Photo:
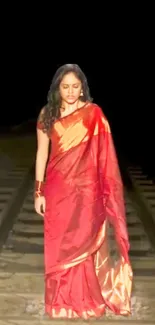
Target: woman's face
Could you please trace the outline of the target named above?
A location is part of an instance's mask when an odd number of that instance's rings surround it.
[[[76,77],[74,73],[70,72],[71,73],[66,74],[63,78],[60,84],[59,91],[60,89],[60,93],[62,100],[63,101],[69,104],[72,104],[76,102],[79,98],[81,94],[82,86],[82,84],[80,80]]]

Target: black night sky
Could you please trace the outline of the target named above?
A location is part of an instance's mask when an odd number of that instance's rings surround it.
[[[58,33],[56,25],[45,24],[46,19],[42,20],[31,14],[31,20],[28,15],[22,23],[23,16],[18,16],[20,21],[12,20],[8,32],[6,29],[1,40],[2,49],[1,54],[1,73],[2,94],[0,128],[18,124],[28,119],[36,119],[40,110],[46,102],[47,93],[54,73],[59,66],[65,63],[78,63],[87,76],[91,94],[95,102],[100,105],[108,118],[113,132],[114,138],[123,153],[127,155],[130,159],[146,166],[149,171],[155,175],[154,144],[155,137],[154,102],[154,94],[151,73],[152,75],[152,46],[143,31],[123,30],[117,34],[114,29],[107,34],[104,29],[99,28],[99,31],[94,29],[93,34],[83,29],[75,35],[75,30],[62,30]]]

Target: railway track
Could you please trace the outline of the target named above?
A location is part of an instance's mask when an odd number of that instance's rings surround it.
[[[44,275],[43,252],[43,219],[34,212],[33,199],[33,178],[30,181],[26,183],[24,195],[20,202],[20,206],[16,209],[12,210],[14,215],[9,212],[9,218],[5,224],[5,228],[1,234],[0,269],[0,325],[15,324],[26,325],[47,324],[52,322],[44,314]],[[142,324],[150,325],[155,323],[155,221],[155,187],[152,181],[147,178],[139,167],[135,168],[131,167],[127,169],[130,180],[130,186],[125,186],[125,198],[127,221],[131,245],[130,256],[134,274],[133,290],[132,297],[132,315],[128,318],[116,316],[109,313],[101,319],[90,321],[94,325],[102,323],[107,324],[131,324],[135,325]],[[11,176],[8,180],[8,185],[4,186],[7,182],[0,187],[0,209],[4,209],[4,204],[9,202],[9,187],[11,190]],[[12,172],[12,180],[16,176],[20,179],[22,171],[18,171],[15,176]],[[53,324],[67,324],[67,321],[53,321]],[[70,320],[69,324],[76,323]],[[80,324],[86,323],[80,320]],[[17,194],[14,199],[18,200]]]

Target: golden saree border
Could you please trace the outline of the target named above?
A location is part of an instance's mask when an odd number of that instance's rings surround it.
[[[109,253],[108,237],[107,233],[108,233],[107,229],[108,225],[106,220],[105,227],[104,242],[96,252],[94,260],[96,273],[100,286],[102,295],[107,305],[114,313],[124,315],[130,315],[131,313],[130,301],[132,289],[133,276],[133,272],[130,264],[126,262],[123,256],[120,257],[117,262],[113,261]]]
[[[97,109],[99,107],[95,104],[93,104],[88,102],[84,107],[76,110],[76,111],[69,115],[56,121],[53,127],[52,131],[53,143],[55,142],[54,137],[59,144],[58,152],[65,152],[79,145],[84,142],[87,142],[90,138],[89,132],[91,132],[91,136],[95,136],[102,132],[107,133],[111,133],[110,127],[108,122],[102,113],[97,119],[96,114],[100,114]],[[87,115],[90,116],[89,121],[87,121]],[[101,127],[100,122],[103,122]],[[96,122],[94,125],[94,119]]]
[[[75,311],[73,309],[69,308],[68,309],[64,307],[65,308],[56,308],[49,306],[46,305],[46,311],[48,315],[49,313],[50,318],[54,318],[62,319],[66,318],[67,319],[76,319],[80,317],[86,320],[90,318],[97,317],[101,317],[103,314],[105,310],[105,304],[98,306],[98,308],[89,310],[82,311],[80,315]]]

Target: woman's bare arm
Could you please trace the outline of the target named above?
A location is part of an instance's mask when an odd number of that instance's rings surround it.
[[[37,145],[36,162],[35,177],[37,181],[44,181],[45,171],[46,166],[48,157],[49,147],[49,141],[50,141],[46,133],[44,133],[41,129],[37,129]]]

